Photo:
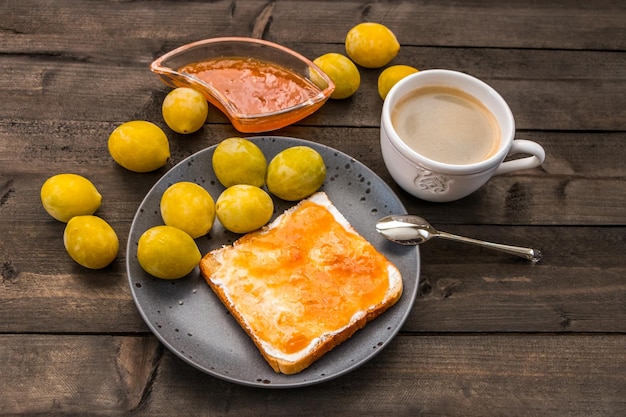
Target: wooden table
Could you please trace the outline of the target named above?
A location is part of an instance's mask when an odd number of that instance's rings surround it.
[[[0,415],[251,415],[495,415],[614,416],[626,414],[626,6],[619,0],[581,2],[537,1],[408,2],[306,1],[122,2],[75,0],[60,2],[0,1],[0,237]],[[403,47],[393,63],[465,71],[490,83],[506,98],[515,114],[519,136],[542,143],[548,155],[543,167],[495,178],[473,195],[453,203],[428,203],[411,197],[394,184],[383,164],[378,142],[381,105],[375,86],[380,70],[361,69],[362,86],[351,99],[328,102],[317,114],[274,134],[312,140],[339,149],[367,165],[393,188],[410,212],[421,214],[443,230],[487,240],[543,248],[544,259],[535,265],[517,258],[456,243],[435,240],[421,247],[420,289],[414,307],[399,335],[371,361],[349,374],[321,384],[296,389],[276,390],[241,386],[204,374],[175,356],[154,337],[136,310],[126,278],[125,249],[131,222],[142,198],[167,169],[139,175],[120,168],[107,153],[107,137],[116,126],[131,119],[148,119],[165,128],[159,107],[168,90],[147,67],[154,58],[187,42],[218,36],[254,36],[283,44],[312,59],[326,52],[343,52],[344,36],[353,25],[365,21],[382,22],[394,31]],[[48,176],[70,171],[91,178],[105,198],[97,214],[108,220],[119,234],[122,250],[111,266],[97,271],[81,268],[66,255],[62,240],[64,225],[45,214],[39,199],[39,189]],[[172,166],[189,155],[239,133],[213,108],[204,129],[185,138],[167,130],[172,145]]]

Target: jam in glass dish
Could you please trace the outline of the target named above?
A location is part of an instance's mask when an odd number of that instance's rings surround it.
[[[318,110],[329,98],[335,87],[331,79],[315,64],[303,56],[283,46],[260,39],[240,37],[225,37],[208,39],[187,44],[171,51],[152,62],[151,70],[158,75],[165,84],[171,87],[191,87],[201,92],[209,102],[222,111],[238,131],[248,133],[269,131],[281,128],[296,122]]]

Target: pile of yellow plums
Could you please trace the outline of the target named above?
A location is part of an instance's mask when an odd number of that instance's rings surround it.
[[[167,188],[160,199],[160,210],[164,225],[152,227],[143,233],[138,242],[137,258],[143,269],[152,275],[164,279],[176,279],[185,276],[200,262],[201,255],[193,239],[206,235],[212,228],[216,217],[226,230],[236,233],[243,234],[259,229],[269,222],[274,212],[274,204],[271,194],[288,201],[296,201],[311,195],[321,187],[326,175],[326,168],[322,157],[318,152],[308,146],[294,146],[279,152],[269,163],[260,148],[251,141],[237,136],[221,141],[214,150],[212,158],[212,168],[217,179],[225,188],[215,201],[208,191],[196,183],[183,181],[175,183]]]
[[[71,173],[64,173],[55,175],[47,179],[42,186],[40,192],[41,201],[44,208],[52,217],[66,224],[63,237],[64,245],[71,258],[82,266],[92,269],[100,269],[110,264],[118,254],[119,244],[117,235],[113,228],[103,219],[94,215],[95,211],[101,206],[102,196],[92,182],[83,176]]]
[[[355,26],[348,31],[345,40],[345,49],[348,56],[333,52],[318,56],[313,62],[325,72],[334,83],[336,88],[331,95],[331,99],[345,99],[356,93],[361,83],[360,73],[357,65],[366,68],[381,68],[389,64],[399,53],[400,45],[394,33],[387,27],[379,23],[365,22]],[[384,100],[390,89],[400,80],[410,74],[418,72],[416,68],[406,65],[392,65],[381,72],[378,78],[378,90],[380,97]]]

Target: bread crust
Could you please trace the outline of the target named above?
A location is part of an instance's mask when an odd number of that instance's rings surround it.
[[[253,341],[262,355],[275,372],[286,374],[294,374],[302,371],[332,349],[348,339],[357,331],[384,312],[398,301],[402,293],[402,281],[399,270],[392,264],[388,262],[389,288],[384,299],[376,305],[371,306],[358,317],[353,317],[350,323],[337,332],[320,336],[315,345],[309,348],[306,354],[294,360],[290,360],[273,355],[267,351],[253,329],[249,327],[245,318],[236,306],[232,303],[223,286],[219,283],[214,282],[214,276],[219,267],[222,252],[236,250],[239,245],[249,241],[253,241],[257,235],[280,225],[281,217],[299,208],[302,202],[287,211],[268,226],[260,230],[243,236],[230,246],[225,246],[207,253],[201,260],[199,267],[202,275],[213,291]],[[336,209],[323,193],[318,193],[309,199],[325,201],[332,207],[333,214],[344,227],[363,239],[349,224]]]

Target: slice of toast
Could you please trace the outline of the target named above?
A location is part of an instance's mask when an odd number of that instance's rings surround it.
[[[327,352],[350,337],[359,329],[388,309],[400,298],[402,291],[402,279],[399,270],[364,238],[358,234],[323,192],[318,192],[280,215],[266,227],[243,236],[232,245],[213,250],[204,256],[200,263],[201,273],[216,294],[251,338],[274,371],[290,375],[302,371]]]

